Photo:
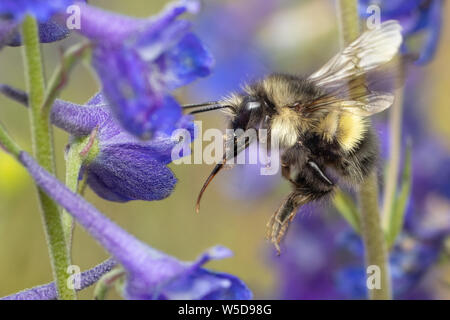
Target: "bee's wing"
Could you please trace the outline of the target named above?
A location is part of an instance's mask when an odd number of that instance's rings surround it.
[[[338,107],[340,110],[350,112],[357,115],[362,116],[369,116],[381,112],[386,109],[392,105],[394,101],[394,95],[389,93],[379,92],[371,92],[366,95],[361,97],[361,100],[339,100],[334,103],[333,108]]]
[[[395,71],[398,62],[394,57],[397,53],[402,42],[401,27],[395,20],[383,22],[379,28],[367,31],[340,53],[334,57],[323,67],[308,78],[323,91],[323,96],[307,106],[308,111],[338,109],[363,116],[368,116],[382,111],[391,106],[394,100],[393,94],[389,92],[392,88],[385,88],[386,84],[392,82],[393,78],[398,77]]]
[[[313,114],[316,112],[320,112],[338,110],[346,112],[350,112],[357,115],[366,117],[380,112],[390,107],[394,101],[394,95],[388,92],[369,91],[365,90],[364,93],[357,93],[353,92],[349,93],[346,89],[345,91],[335,92],[332,94],[325,94],[320,98],[313,101],[309,104],[302,106],[304,114]],[[342,97],[341,94],[344,93],[348,97]],[[366,89],[366,87],[361,87],[362,89]]]
[[[365,32],[341,52],[335,56],[319,70],[310,76],[309,79],[319,86],[325,86],[331,83],[342,80],[360,76],[390,61],[397,53],[402,42],[401,27],[397,21],[390,20],[383,23],[377,28]]]

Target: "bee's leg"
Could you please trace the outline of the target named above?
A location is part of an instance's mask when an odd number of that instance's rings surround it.
[[[293,184],[294,189],[272,217],[267,226],[267,237],[275,246],[279,255],[280,251],[280,243],[288,228],[289,224],[293,219],[297,213],[300,207],[309,202],[319,199],[332,192],[334,184],[327,176],[324,169],[320,167],[324,165],[312,160],[314,158],[309,149],[300,144],[296,145],[286,150],[281,157],[282,169],[282,176]]]
[[[311,201],[312,199],[310,196],[300,193],[297,189],[290,194],[277,211],[271,218],[271,219],[267,225],[267,237],[274,245],[277,251],[278,255],[280,254],[280,243],[284,236],[290,223],[293,219],[297,213],[299,208],[303,205]]]

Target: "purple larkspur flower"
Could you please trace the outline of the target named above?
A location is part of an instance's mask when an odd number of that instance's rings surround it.
[[[19,159],[34,179],[37,185],[53,199],[69,212],[79,224],[83,226],[113,257],[118,263],[122,265],[126,273],[126,280],[123,291],[124,297],[130,299],[251,299],[251,293],[244,283],[236,277],[228,274],[210,271],[201,267],[210,260],[225,258],[231,256],[231,251],[225,247],[217,246],[206,251],[195,262],[183,262],[173,257],[152,248],[135,238],[106,217],[83,198],[72,192],[57,179],[37,164],[35,160],[25,152],[21,152]]]
[[[359,0],[360,15],[366,18],[370,14],[366,12],[367,7],[372,4],[378,5],[381,10],[381,17],[382,21],[394,19],[399,21],[403,28],[403,35],[405,39],[420,32],[425,32],[426,36],[422,43],[419,55],[416,63],[420,64],[424,64],[430,61],[434,56],[438,46],[440,38],[442,25],[443,4],[443,0]],[[409,51],[405,46],[404,51]]]
[[[51,110],[51,123],[71,134],[73,139],[87,137],[95,131],[94,140],[98,147],[92,159],[84,164],[81,171],[86,172],[88,185],[101,197],[110,201],[124,202],[132,200],[160,200],[170,195],[177,181],[176,177],[167,166],[170,162],[186,155],[182,153],[176,155],[171,152],[178,143],[189,143],[159,132],[152,140],[143,141],[124,131],[111,114],[108,104],[99,92],[85,105],[75,104],[61,100],[56,100]],[[5,85],[0,85],[0,92],[20,103],[27,105],[28,95],[21,91]],[[185,129],[193,136],[194,127],[190,116],[182,116],[174,127],[181,129]]]
[[[411,73],[406,83],[404,104],[408,106],[408,112],[403,115],[402,144],[404,149],[409,139],[412,144],[412,182],[411,193],[406,210],[403,231],[397,240],[390,256],[390,265],[393,282],[394,296],[401,299],[408,298],[432,298],[432,293],[423,286],[421,281],[438,261],[445,244],[445,240],[450,234],[450,183],[448,179],[448,162],[450,158],[449,153],[436,136],[432,134],[423,119],[425,111],[420,103],[421,97],[424,93],[421,87],[423,76],[420,69],[415,72]],[[361,298],[365,296],[364,285],[364,280],[366,276],[362,263],[362,241],[352,232],[341,245],[352,253],[355,257],[359,257],[359,261],[355,261],[342,269],[337,277],[337,281],[342,292],[352,297]],[[376,126],[380,132],[382,156],[389,159],[388,149],[389,143],[388,124],[381,123]]]
[[[304,211],[302,219],[292,225],[292,231],[286,239],[286,251],[274,260],[278,267],[280,291],[280,297],[284,299],[363,299],[367,298],[366,275],[364,264],[364,251],[363,244],[359,236],[351,230],[345,222],[333,220],[318,213],[315,208],[314,215]],[[443,247],[443,235],[448,233],[450,229],[450,224],[447,224],[447,231],[435,229],[434,237],[420,237],[418,232],[410,230],[403,232],[391,252],[389,261],[392,279],[393,292],[396,299],[415,299],[432,297],[431,292],[421,285],[421,281],[437,261]]]
[[[96,136],[98,143],[99,151],[93,160],[83,166],[82,171],[86,171],[88,184],[98,195],[108,200],[122,202],[133,200],[145,200],[149,201],[162,199],[170,195],[177,181],[176,177],[167,166],[172,160],[172,149],[178,144],[179,140],[163,134],[159,134],[149,141],[143,141],[124,131],[111,114],[107,104],[101,94],[97,94],[85,107],[58,100],[53,107],[51,117],[52,123],[70,133],[76,137],[85,136],[97,127],[98,132]],[[178,121],[177,128],[183,127],[192,131],[194,125],[189,121],[189,117],[185,116]]]
[[[445,240],[450,234],[450,183],[447,177],[449,153],[429,131],[423,121],[423,112],[421,106],[417,102],[423,92],[418,85],[421,78],[418,74],[413,74],[406,86],[405,104],[409,105],[409,112],[404,115],[402,139],[405,147],[407,138],[411,138],[412,144],[412,182],[411,195],[406,210],[403,230],[391,251],[389,259],[393,285],[394,297],[400,299],[432,298],[432,293],[423,286],[421,281],[438,261],[445,244]],[[350,252],[356,259],[341,270],[337,276],[337,283],[342,293],[354,298],[365,298],[365,290],[364,280],[366,276],[363,264],[363,245],[358,236],[351,232],[343,236],[340,248]],[[389,141],[389,134],[383,134],[380,139],[384,157],[389,157],[386,152]],[[378,124],[379,132],[387,133],[387,124]]]
[[[142,20],[109,12],[80,3],[82,28],[78,31],[94,44],[92,63],[102,84],[104,95],[109,102],[113,114],[127,131],[141,138],[149,138],[157,131],[163,131],[170,134],[182,115],[180,105],[170,96],[170,91],[178,87],[185,85],[199,77],[207,76],[213,63],[213,58],[200,41],[190,30],[191,24],[185,20],[178,20],[178,16],[186,12],[197,12],[198,2],[185,0],[169,4],[160,15]]]
[[[450,234],[450,223],[448,221],[446,226],[441,226],[440,230],[435,230],[434,236],[420,237],[420,227],[416,230],[405,230],[398,238],[394,247],[391,251],[389,257],[389,264],[391,275],[394,298],[401,299],[431,298],[431,293],[421,286],[421,281],[434,264],[437,262],[444,245],[443,236]],[[348,298],[362,299],[366,297],[367,290],[366,285],[366,273],[363,265],[364,253],[362,241],[357,235],[349,231],[341,239],[339,247],[335,248],[337,250],[344,250],[353,255],[353,260],[347,261],[347,265],[343,264],[336,275],[336,281],[339,291]]]
[[[56,300],[58,297],[57,289],[55,283],[53,282],[47,284],[34,287],[30,289],[26,289],[20,292],[1,298],[0,300]],[[86,271],[82,272],[79,276],[80,283],[78,287],[74,287],[78,292],[96,283],[102,276],[110,271],[115,267],[117,263],[112,259],[108,259],[100,264]]]

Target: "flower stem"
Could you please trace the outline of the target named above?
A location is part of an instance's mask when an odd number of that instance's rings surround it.
[[[373,300],[388,300],[392,298],[391,293],[390,274],[389,270],[387,248],[383,231],[381,227],[381,221],[378,206],[378,186],[376,173],[373,171],[360,187],[359,196],[361,215],[362,236],[365,248],[365,255],[366,267],[373,266],[378,266],[380,273],[380,287],[369,290],[369,297]]]
[[[34,155],[40,165],[53,174],[55,173],[55,163],[54,165],[52,130],[48,117],[44,117],[40,111],[42,105],[44,101],[44,94],[45,90],[44,83],[43,72],[37,23],[31,16],[27,16],[24,20],[22,28],[24,46],[23,50],[25,67],[25,73],[30,100],[29,101],[30,106],[29,111],[30,118],[33,149]],[[68,253],[61,221],[60,215],[57,204],[40,189],[38,191],[41,211],[42,211],[47,241],[53,274],[60,299],[76,299],[75,292],[67,286],[67,281],[68,277],[67,270],[70,263],[70,257]]]
[[[375,266],[379,267],[381,280],[379,288],[369,290],[369,297],[374,300],[391,299],[390,276],[388,265],[388,258],[384,234],[381,225],[381,219],[378,206],[378,188],[376,172],[374,170],[365,180],[361,185],[359,191],[359,198],[361,214],[361,235],[364,243],[365,251],[365,259],[366,267]],[[360,32],[358,13],[358,4],[357,0],[338,0],[340,27],[343,45],[347,45],[353,41],[359,36]]]
[[[9,135],[4,128],[2,124],[0,124],[0,146],[2,146],[7,152],[11,154],[16,158],[19,156],[21,149]]]
[[[78,190],[78,183],[79,177],[82,161],[79,155],[79,148],[77,148],[77,145],[71,145],[71,146],[67,153],[66,158],[66,179],[65,183],[68,188],[76,194]],[[62,216],[61,218],[67,245],[70,253],[72,242],[72,237],[73,233],[74,223],[72,216],[63,208]]]
[[[96,127],[89,136],[81,138],[75,139],[72,142],[66,155],[66,186],[74,193],[78,193],[82,194],[85,184],[85,180],[80,186],[79,181],[80,173],[83,163],[92,160],[98,154],[98,142],[96,138],[98,131],[98,127]],[[67,210],[63,209],[62,222],[68,246],[70,253],[71,247],[74,224],[73,218]]]
[[[343,48],[350,43],[356,39],[357,39],[360,34],[360,29],[358,12],[357,7],[357,0],[338,0],[338,10],[339,30],[341,35],[341,47]]]
[[[111,270],[109,273],[103,275],[98,281],[94,291],[94,299],[97,300],[105,300],[107,295],[107,294],[113,285],[125,275],[125,272],[122,267]]]
[[[400,160],[401,140],[402,123],[403,101],[403,89],[399,88],[396,93],[396,98],[393,105],[390,109],[389,126],[389,135],[390,139],[388,168],[387,169],[386,178],[383,201],[382,224],[384,230],[389,230],[391,221],[392,221],[393,207],[398,181]]]

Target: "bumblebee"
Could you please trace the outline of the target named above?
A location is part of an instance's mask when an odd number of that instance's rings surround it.
[[[292,191],[269,221],[267,233],[269,239],[280,253],[280,243],[289,225],[302,205],[331,196],[338,183],[346,183],[354,186],[359,184],[374,170],[378,155],[378,143],[367,117],[385,110],[393,104],[394,95],[387,90],[375,90],[376,83],[384,83],[383,76],[377,76],[371,81],[371,74],[388,74],[393,59],[396,55],[402,42],[401,27],[396,21],[386,21],[377,28],[367,31],[334,57],[319,70],[307,77],[284,74],[272,74],[261,80],[244,86],[242,92],[232,94],[220,101],[184,106],[184,108],[202,108],[194,110],[191,114],[220,109],[224,109],[229,117],[229,127],[240,132],[250,129],[267,129],[268,135],[278,140],[280,149],[282,176],[292,184]],[[223,167],[225,163],[247,148],[251,142],[242,135],[235,135],[232,150],[225,151],[222,163],[217,164],[201,190],[197,202],[197,212],[203,192],[214,177]]]

